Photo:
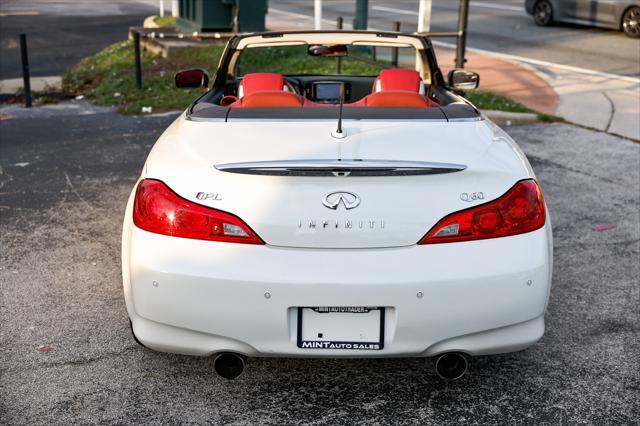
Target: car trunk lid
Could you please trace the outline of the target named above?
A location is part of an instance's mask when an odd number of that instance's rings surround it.
[[[510,143],[500,143],[484,121],[454,123],[425,121],[363,121],[345,121],[346,138],[338,139],[331,136],[334,122],[326,121],[199,123],[185,122],[179,132],[180,153],[173,152],[162,167],[150,166],[150,174],[156,174],[182,196],[202,204],[238,215],[253,228],[268,245],[285,247],[328,248],[376,248],[414,245],[440,219],[450,213],[500,196],[519,179],[526,177],[526,169]]]

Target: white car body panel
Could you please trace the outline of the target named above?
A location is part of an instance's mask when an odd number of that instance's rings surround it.
[[[190,121],[182,114],[159,139],[150,154],[141,177],[161,180],[183,198],[240,216],[267,244],[251,245],[195,240],[155,234],[137,228],[132,221],[133,192],[125,214],[122,245],[123,279],[126,304],[136,336],[147,346],[157,350],[197,355],[231,351],[251,356],[359,357],[429,356],[454,350],[472,355],[499,353],[522,349],[535,343],[544,333],[544,314],[551,284],[552,248],[549,215],[543,228],[522,235],[459,243],[416,245],[422,236],[445,215],[500,197],[519,180],[535,177],[524,155],[506,134],[487,120],[459,121],[345,120],[347,139],[337,139],[330,136],[336,122],[325,120],[282,120]],[[358,350],[302,349],[296,346],[297,306],[382,306],[386,311],[384,348],[378,351]],[[378,177],[297,177],[240,175],[216,170],[213,165],[233,162],[310,159],[354,159],[417,160],[465,164],[465,171],[439,175]],[[321,202],[323,195],[336,190],[352,191],[361,197],[362,204],[351,211],[326,209]],[[300,221],[348,220],[384,220],[384,227],[353,229],[299,226]],[[462,201],[461,193],[483,192],[484,199],[471,202]],[[220,194],[217,200],[196,199],[197,192]]]
[[[251,226],[269,245],[287,247],[332,248],[366,248],[412,246],[439,220],[448,214],[499,197],[519,180],[534,177],[522,155],[514,155],[515,147],[511,140],[502,133],[494,134],[494,129],[484,121],[450,123],[443,121],[389,121],[371,122],[346,121],[345,127],[348,137],[342,140],[330,136],[336,121],[288,121],[194,122],[180,118],[169,128],[153,149],[143,177],[158,179],[168,184],[180,196],[200,204],[236,214]],[[324,177],[254,176],[216,171],[213,165],[224,163],[278,160],[317,159],[355,159],[405,160],[420,159],[427,161],[464,164],[468,168],[462,172],[437,175],[381,177]],[[330,191],[348,190],[357,194],[363,199],[361,205],[352,211],[326,209],[322,204],[322,197]],[[485,199],[472,203],[461,200],[460,194],[482,192]],[[200,192],[218,194],[217,200],[198,200],[196,196]],[[353,222],[353,229],[345,229],[344,224],[348,219]],[[309,228],[309,221],[315,221],[316,228]]]

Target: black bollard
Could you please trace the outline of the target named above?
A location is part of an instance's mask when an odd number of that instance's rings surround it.
[[[140,33],[136,31],[134,34],[134,41],[135,63],[135,72],[136,88],[141,90],[142,86],[141,64],[140,47]]]
[[[25,106],[29,109],[32,105],[32,101],[30,83],[30,75],[27,49],[26,34],[22,33],[20,36],[20,44],[22,64],[23,84],[25,100]]]

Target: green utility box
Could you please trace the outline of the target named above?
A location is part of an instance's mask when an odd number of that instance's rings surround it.
[[[184,32],[229,32],[235,30],[242,32],[257,32],[265,30],[265,16],[268,10],[268,0],[179,0],[179,16],[177,20],[177,30]],[[233,27],[237,16],[237,28]]]
[[[355,18],[353,21],[353,29],[362,30],[366,30],[368,27],[368,0],[356,0],[356,7]]]

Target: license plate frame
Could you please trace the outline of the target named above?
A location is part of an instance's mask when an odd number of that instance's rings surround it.
[[[297,308],[297,347],[301,349],[318,349],[341,350],[353,350],[376,351],[384,349],[385,307],[375,306],[371,307],[355,306],[325,306],[319,307],[303,306]],[[307,340],[303,339],[303,314],[305,309],[311,309],[318,313],[333,314],[346,314],[355,315],[375,311],[379,311],[379,340],[366,342],[358,341]],[[328,310],[327,312],[318,312],[320,310]],[[366,310],[366,312],[358,312],[358,310]]]

